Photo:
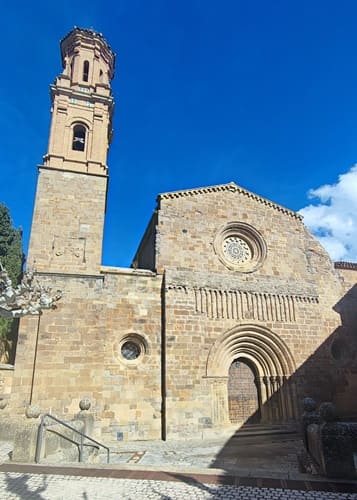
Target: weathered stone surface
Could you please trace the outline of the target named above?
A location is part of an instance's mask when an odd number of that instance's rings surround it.
[[[13,435],[14,437],[14,445],[12,457],[12,460],[16,462],[35,462],[36,447],[38,430],[38,421],[34,419],[23,419],[18,421]],[[10,427],[13,432],[13,428]]]
[[[315,402],[310,398],[305,398],[304,403],[305,411],[303,415],[303,427],[305,424],[305,446],[308,453],[313,460],[316,468],[322,474],[328,477],[337,478],[356,478],[356,467],[354,461],[354,453],[357,452],[357,423],[340,422],[335,406],[329,402],[321,403],[318,414],[317,415]]]

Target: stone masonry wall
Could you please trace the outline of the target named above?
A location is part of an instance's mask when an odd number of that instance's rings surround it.
[[[61,272],[87,274],[97,273],[101,264],[102,244],[107,178],[103,177],[71,172],[63,172],[52,169],[40,168],[28,257],[27,262],[30,267],[42,272]]]
[[[220,427],[230,423],[226,415],[216,420],[214,416],[220,412],[215,405],[220,404],[214,393],[215,380],[206,377],[207,360],[215,341],[225,333],[237,326],[245,326],[248,332],[252,324],[261,325],[277,334],[287,345],[295,360],[296,370],[292,375],[302,398],[306,391],[320,400],[331,399],[331,380],[326,377],[326,370],[331,366],[330,354],[327,346],[323,346],[322,351],[315,359],[315,353],[333,331],[337,321],[333,314],[326,318],[317,303],[303,303],[296,310],[296,321],[263,321],[247,319],[239,321],[227,318],[210,318],[195,310],[195,297],[193,291],[181,289],[171,290],[166,293],[166,346],[167,432],[170,437],[177,434],[181,436],[213,427]],[[221,381],[227,391],[227,381]],[[309,381],[305,377],[305,372],[309,374]],[[314,381],[311,386],[312,376]]]
[[[93,277],[39,276],[42,281],[63,290],[63,297],[55,311],[45,311],[40,320],[37,350],[36,335],[39,318],[25,318],[21,320],[19,341],[10,411],[22,414],[29,401],[40,406],[43,412],[50,412],[70,420],[78,411],[78,402],[86,396],[91,400],[96,419],[96,430],[119,439],[152,439],[161,437],[161,311],[160,302],[161,280],[150,273],[112,270]],[[127,362],[121,355],[120,346],[123,338],[133,334],[145,340],[146,352],[139,362]],[[37,364],[33,370],[35,356]]]
[[[227,190],[223,192],[205,192],[186,196],[161,197],[158,217],[157,252],[157,269],[165,272],[165,302],[167,421],[168,436],[183,435],[229,424],[226,399],[227,380],[206,378],[207,359],[216,341],[230,330],[238,326],[260,325],[279,336],[292,356],[295,366],[289,376],[294,385],[297,402],[305,393],[320,400],[333,399],[336,382],[334,360],[331,355],[331,344],[341,323],[341,315],[334,309],[343,294],[341,279],[323,248],[306,229],[298,216],[241,193]],[[231,221],[245,222],[257,229],[266,242],[267,256],[260,268],[253,272],[245,273],[228,269],[217,256],[213,243],[217,232]],[[278,404],[271,396],[265,404],[273,406]],[[277,409],[270,408],[268,413],[271,417]]]
[[[336,263],[337,270],[341,276],[344,292],[339,300],[334,307],[341,317],[342,325],[330,343],[330,352],[334,362],[335,384],[335,403],[340,413],[349,417],[357,418],[357,405],[355,401],[355,396],[357,389],[357,284],[357,268],[356,264],[342,264]]]

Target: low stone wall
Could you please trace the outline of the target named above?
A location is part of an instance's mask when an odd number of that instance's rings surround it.
[[[13,376],[14,372],[14,366],[9,364],[0,364],[0,409],[4,407],[10,397],[12,385]]]
[[[33,418],[23,417],[12,417],[8,415],[4,415],[0,417],[0,439],[6,440],[10,439],[13,443],[13,449],[12,458],[13,462],[31,463],[35,462],[37,441],[41,421],[40,417]],[[40,457],[40,461],[51,462],[51,461],[70,462],[79,462],[79,450],[80,436],[74,431],[56,423],[51,424],[48,422],[42,436],[42,443]],[[77,419],[65,422],[79,432],[85,432],[91,424],[91,415],[83,415],[79,414]],[[98,451],[96,446],[84,439],[85,444],[83,450],[83,462],[93,461]]]
[[[336,478],[347,478],[354,479],[357,477],[354,459],[354,455],[357,451],[357,422],[340,422],[335,406],[329,402],[325,402],[320,405],[318,412],[315,401],[311,398],[305,398],[303,402],[305,412],[302,417],[302,424],[303,436],[306,452],[300,456],[299,461],[303,471],[311,470],[310,463],[317,472],[327,477]]]

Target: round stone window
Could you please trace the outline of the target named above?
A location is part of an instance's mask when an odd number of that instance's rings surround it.
[[[139,335],[135,334],[128,334],[120,341],[119,348],[120,360],[128,364],[136,364],[141,361],[143,357],[147,351],[147,344],[144,338]]]
[[[331,354],[336,363],[340,365],[344,365],[348,363],[350,359],[350,350],[346,342],[342,339],[338,338],[333,341],[333,342],[331,346]]]
[[[223,253],[227,261],[228,261],[234,264],[241,263],[251,260],[252,256],[251,248],[249,246],[246,241],[236,236],[230,236],[223,241]]]
[[[127,341],[122,344],[121,349],[121,353],[125,360],[131,361],[136,359],[140,356],[141,352],[141,347],[138,343],[131,341]]]
[[[221,262],[229,269],[244,272],[253,272],[262,264],[266,256],[266,244],[259,232],[253,227],[248,224],[241,222],[231,222],[219,230],[214,241],[214,249]]]

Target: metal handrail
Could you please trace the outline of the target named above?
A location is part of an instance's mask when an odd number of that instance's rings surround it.
[[[83,460],[83,446],[88,446],[88,444],[84,443],[84,438],[87,439],[98,446],[103,448],[107,450],[107,464],[109,464],[110,458],[110,449],[106,446],[90,437],[78,430],[73,427],[66,422],[57,418],[52,415],[48,414],[42,415],[37,437],[35,460],[36,463],[40,463],[40,459],[43,437],[43,433],[46,428],[46,424],[45,419],[49,418],[61,425],[71,430],[80,435],[80,442],[78,443],[62,435],[63,438],[68,440],[77,445],[79,445],[79,462],[81,463]]]

